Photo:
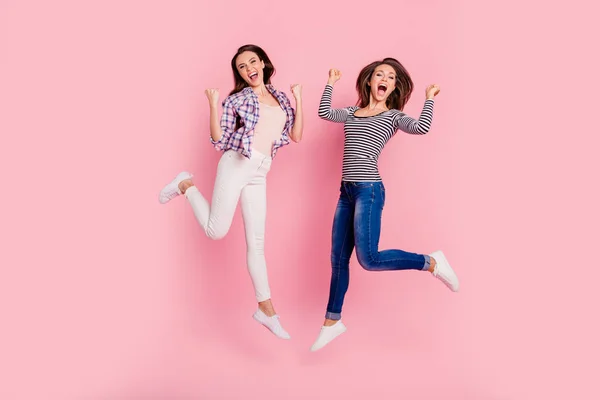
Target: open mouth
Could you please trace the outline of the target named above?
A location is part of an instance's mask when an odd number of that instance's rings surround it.
[[[377,87],[377,94],[380,96],[384,96],[386,94],[387,90],[387,85],[383,84],[379,84]]]
[[[258,74],[257,72],[253,72],[249,74],[249,79],[253,81],[258,78]]]

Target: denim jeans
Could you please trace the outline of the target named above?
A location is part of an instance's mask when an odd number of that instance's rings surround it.
[[[380,236],[382,211],[385,203],[385,188],[382,182],[342,182],[340,190],[340,196],[334,218],[332,233],[332,248],[331,255],[332,273],[326,318],[334,320],[340,320],[344,298],[349,284],[349,261],[355,247],[358,261],[364,269],[371,271],[404,270],[429,270],[430,259],[428,255],[417,254],[395,249],[379,251],[378,245]]]

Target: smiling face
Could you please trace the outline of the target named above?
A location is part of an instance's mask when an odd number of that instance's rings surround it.
[[[381,64],[375,68],[369,82],[370,89],[370,93],[373,99],[378,102],[385,102],[390,94],[393,92],[396,87],[396,72],[392,66],[385,64]]]
[[[264,69],[265,65],[263,61],[261,61],[258,55],[251,51],[246,51],[237,56],[235,62],[237,71],[244,81],[251,87],[258,87],[263,83],[264,75]]]

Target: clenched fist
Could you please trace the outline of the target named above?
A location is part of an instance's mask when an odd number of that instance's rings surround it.
[[[302,95],[302,85],[298,84],[294,84],[290,86],[290,89],[295,99],[300,99]]]
[[[328,84],[332,85],[336,83],[341,77],[341,73],[339,70],[335,69],[330,69],[329,71],[329,75]]]
[[[431,84],[433,85],[429,85],[426,89],[426,98],[429,99],[433,99],[440,91],[440,89],[438,85],[436,84]]]
[[[218,105],[219,95],[219,93],[218,89],[206,89],[205,92],[210,104],[213,105]]]

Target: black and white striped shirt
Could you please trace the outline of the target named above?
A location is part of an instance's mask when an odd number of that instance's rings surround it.
[[[429,131],[432,122],[434,99],[426,100],[419,119],[415,120],[399,110],[392,109],[373,116],[365,117],[354,116],[355,111],[360,107],[352,106],[340,109],[332,109],[331,104],[333,87],[327,84],[322,96],[319,108],[319,117],[330,121],[344,123],[345,138],[342,173],[342,180],[354,182],[369,181],[381,181],[378,169],[378,159],[385,145],[399,129],[407,133],[420,135],[425,134]]]

